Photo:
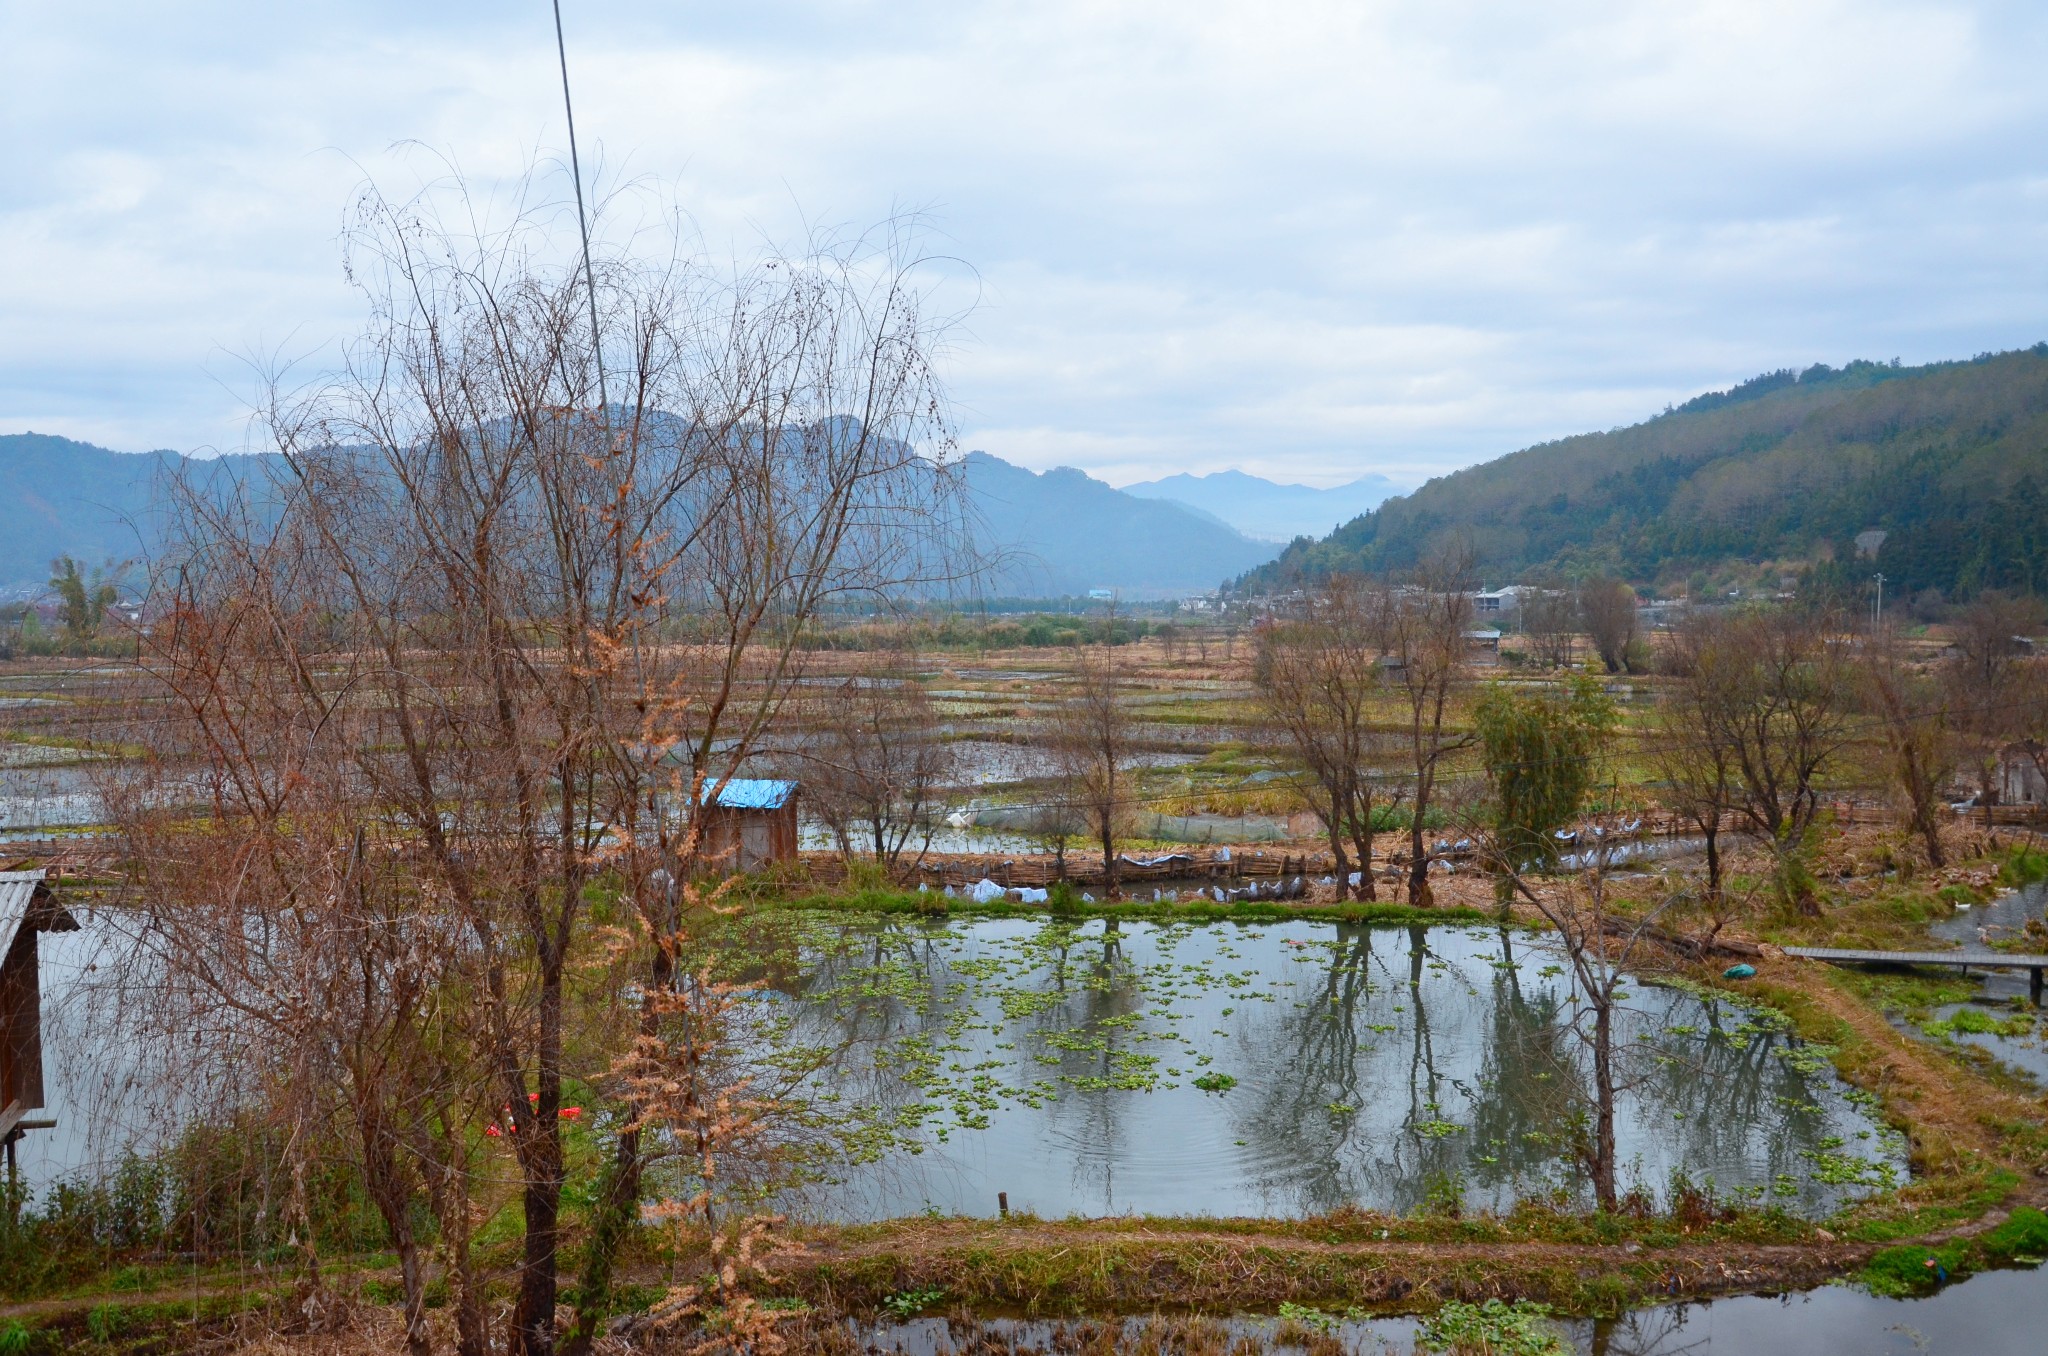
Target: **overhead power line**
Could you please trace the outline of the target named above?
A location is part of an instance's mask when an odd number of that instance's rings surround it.
[[[599,388],[601,420],[609,421],[609,404],[603,362],[596,293],[588,227],[573,113],[560,0],[552,0],[571,161],[593,345],[593,356]]]

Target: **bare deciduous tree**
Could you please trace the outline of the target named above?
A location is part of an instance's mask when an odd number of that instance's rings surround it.
[[[1393,684],[1405,709],[1408,749],[1413,775],[1407,890],[1410,904],[1430,905],[1425,816],[1435,803],[1439,773],[1447,756],[1474,743],[1471,732],[1454,730],[1449,723],[1451,697],[1465,674],[1471,607],[1472,556],[1468,548],[1451,547],[1428,557],[1406,586],[1388,592],[1382,629]]]
[[[1634,590],[1622,580],[1596,575],[1582,583],[1579,592],[1579,605],[1586,631],[1595,649],[1611,674],[1632,670],[1639,665],[1639,658],[1633,652],[1638,642],[1638,605]]]
[[[1590,1128],[1578,1150],[1602,1210],[1612,1211],[1618,1205],[1616,1115],[1619,1094],[1626,1083],[1615,1038],[1616,1022],[1632,971],[1640,971],[1649,956],[1645,946],[1669,900],[1631,916],[1609,910],[1605,874],[1596,868],[1563,889],[1535,892],[1516,876],[1514,886],[1552,925],[1568,960],[1578,1000],[1568,1026],[1585,1045],[1591,1066]]]
[[[1387,614],[1385,598],[1370,591],[1362,580],[1334,575],[1305,618],[1283,622],[1262,633],[1257,674],[1262,703],[1304,771],[1300,792],[1324,828],[1333,854],[1339,899],[1348,897],[1350,868],[1347,846],[1357,855],[1361,898],[1376,898],[1372,867],[1375,802],[1373,768],[1387,741],[1372,725],[1374,700],[1384,692],[1380,627]]]
[[[197,833],[250,842],[218,877],[196,877],[150,897],[167,918],[193,899],[208,901],[223,936],[274,935],[277,908],[306,911],[304,955],[328,958],[293,994],[325,993],[345,972],[381,995],[374,1006],[315,1005],[305,1037],[365,1070],[357,1105],[365,1180],[396,1202],[411,1183],[433,1201],[443,1248],[466,1245],[474,1204],[463,1129],[489,1121],[517,1182],[524,1229],[503,1349],[526,1356],[555,1350],[562,1238],[564,1080],[575,1075],[617,1091],[625,1121],[595,1203],[568,1347],[586,1351],[608,1305],[613,1257],[639,1207],[650,1108],[622,1074],[568,1065],[569,974],[588,948],[588,887],[608,877],[637,910],[640,1006],[620,1035],[698,1044],[670,1000],[701,859],[698,806],[749,757],[795,678],[802,628],[830,600],[950,573],[945,528],[959,517],[913,258],[857,240],[727,277],[676,258],[649,265],[615,252],[585,268],[556,265],[546,230],[524,217],[500,232],[442,226],[430,193],[405,205],[366,195],[350,243],[350,272],[369,298],[373,320],[337,378],[308,392],[277,392],[264,416],[284,469],[259,503],[186,487],[182,531],[165,583],[179,623],[155,629],[148,664],[173,697],[172,718],[142,729],[161,766],[197,767],[212,800]],[[280,1098],[308,1098],[329,1069],[279,1044]],[[174,862],[173,823],[135,819],[136,844]],[[495,1345],[480,1305],[458,1324],[465,1356]],[[437,1064],[408,1056],[419,1009],[432,1009]],[[390,960],[362,940],[379,925],[392,934]],[[427,1086],[369,1082],[371,1067]],[[216,995],[235,983],[190,977]],[[173,968],[199,953],[166,948]]]
[[[1681,737],[1717,745],[1730,777],[1731,809],[1776,852],[1781,894],[1805,912],[1817,912],[1817,903],[1799,862],[1821,808],[1820,779],[1847,743],[1846,663],[1829,615],[1781,608],[1726,616],[1701,613],[1689,621],[1684,639],[1690,666],[1679,711],[1696,724],[1679,732]]]
[[[1940,790],[1954,772],[1956,747],[1941,684],[1934,676],[1917,669],[1894,631],[1889,628],[1872,637],[1862,651],[1858,677],[1863,706],[1874,719],[1882,750],[1884,775],[1910,827],[1924,845],[1931,867],[1945,866],[1939,823]]]
[[[1518,605],[1522,628],[1529,641],[1536,663],[1551,669],[1572,667],[1579,620],[1577,602],[1571,590],[1547,580],[1530,585],[1520,594]]]
[[[1722,829],[1733,805],[1735,756],[1732,739],[1726,737],[1718,706],[1720,694],[1714,683],[1699,681],[1700,665],[1719,662],[1715,656],[1698,652],[1712,643],[1715,629],[1695,624],[1679,628],[1673,637],[1667,660],[1682,680],[1667,693],[1661,714],[1664,725],[1663,736],[1656,741],[1653,753],[1663,785],[1663,800],[1674,814],[1693,825],[1702,837],[1707,874],[1706,901],[1710,908],[1719,908],[1723,897]]]
[[[955,759],[927,696],[901,657],[828,682],[818,697],[804,704],[805,743],[796,763],[802,774],[806,802],[831,829],[845,858],[864,847],[878,865],[893,871],[912,844],[922,858],[936,829],[940,797],[953,775]]]
[[[1999,765],[2003,749],[2020,734],[2029,708],[2024,690],[2030,674],[2021,640],[2039,620],[2038,606],[2031,600],[1987,592],[1960,610],[1953,623],[1952,652],[1943,666],[1942,676],[1963,759],[1969,768],[1981,804],[1998,804],[2001,791]]]
[[[1065,693],[1054,710],[1048,750],[1056,769],[1055,813],[1064,815],[1071,806],[1101,847],[1107,895],[1113,899],[1120,896],[1116,839],[1128,812],[1129,787],[1126,775],[1132,750],[1129,718],[1123,702],[1125,685],[1120,648],[1111,643],[1112,632],[1105,630],[1102,644],[1076,647],[1074,666]]]

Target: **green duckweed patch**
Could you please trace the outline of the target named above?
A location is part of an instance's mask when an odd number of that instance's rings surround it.
[[[1525,1301],[1504,1302],[1496,1298],[1480,1304],[1449,1302],[1425,1324],[1417,1340],[1417,1350],[1432,1353],[1482,1352],[1494,1356],[1570,1356],[1572,1345],[1550,1319],[1550,1310],[1545,1306]]]

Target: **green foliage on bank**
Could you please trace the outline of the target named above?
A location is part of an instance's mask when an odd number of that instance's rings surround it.
[[[2011,1265],[2037,1265],[2048,1257],[2048,1214],[2034,1207],[2019,1207],[2000,1225],[1975,1236],[1950,1240],[1935,1246],[1904,1245],[1880,1251],[1866,1266],[1860,1277],[1866,1287],[1881,1295],[1904,1296],[1927,1293],[1982,1270]]]

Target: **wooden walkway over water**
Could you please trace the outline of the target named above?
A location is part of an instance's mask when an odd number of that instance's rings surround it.
[[[2035,1005],[2040,1005],[2043,997],[2044,970],[2048,970],[2048,955],[2026,955],[1983,950],[1921,951],[1899,951],[1788,946],[1783,949],[1787,955],[1837,963],[1870,963],[1875,964],[1960,966],[1965,973],[1971,968],[2019,968],[2028,970],[2030,997]]]

